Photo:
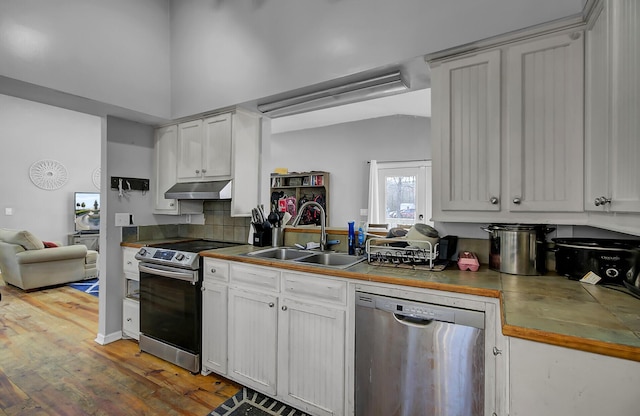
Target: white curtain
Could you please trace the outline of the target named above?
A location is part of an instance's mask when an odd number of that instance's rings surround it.
[[[378,165],[376,160],[371,160],[370,163],[369,184],[368,207],[368,217],[367,222],[370,224],[376,224],[380,223],[380,212],[378,177]]]

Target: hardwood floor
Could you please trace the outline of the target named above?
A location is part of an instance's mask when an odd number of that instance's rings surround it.
[[[122,340],[103,346],[94,342],[98,325],[98,298],[64,286],[27,293],[3,283],[0,277],[0,415],[191,415],[204,416],[238,391],[239,385],[213,375],[206,376],[196,375],[148,354],[140,352],[136,341]]]

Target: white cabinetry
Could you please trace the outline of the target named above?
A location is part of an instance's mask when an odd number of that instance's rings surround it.
[[[346,403],[346,352],[347,282],[323,276],[281,271],[277,269],[209,259],[205,259],[203,310],[203,373],[215,372],[314,415],[344,415]]]
[[[201,202],[193,201],[180,201],[173,199],[164,199],[165,192],[176,183],[176,166],[178,131],[178,125],[171,125],[156,130],[155,134],[154,155],[154,171],[155,179],[153,187],[154,191],[154,213],[159,214],[168,214],[172,215],[202,213],[203,207]]]
[[[506,85],[507,99],[505,111],[507,125],[508,171],[509,191],[505,203],[511,211],[568,212],[583,212],[583,94],[584,50],[582,33],[571,33],[523,43],[507,48],[506,53]]]
[[[124,279],[123,308],[123,322],[122,331],[124,336],[138,340],[140,332],[139,315],[139,274],[138,265],[139,261],[135,257],[138,249],[129,247],[122,247],[123,259],[123,275]]]
[[[201,120],[195,120],[165,127],[156,130],[155,149],[154,213],[175,215],[184,214],[197,214],[203,211],[202,201],[164,199],[164,193],[177,182],[197,182],[219,180],[232,180],[231,216],[249,216],[252,208],[258,204],[259,192],[260,116],[237,109],[235,112],[217,115]]]
[[[283,277],[283,293],[281,297],[278,325],[278,395],[295,407],[319,415],[343,415],[345,403],[345,344],[346,306],[347,286],[346,282],[313,275],[284,272]]]
[[[586,132],[586,166],[587,188],[585,203],[587,209],[595,212],[640,213],[640,162],[640,49],[637,42],[640,37],[640,8],[636,0],[600,1],[595,7],[594,18],[587,33]],[[609,221],[617,221],[609,216],[600,216],[593,219],[599,225],[605,225]]]
[[[640,362],[621,359],[514,338],[510,338],[509,370],[510,374],[509,398],[510,406],[509,416],[562,415],[638,415],[637,387],[640,383]]]
[[[231,144],[232,140],[231,129],[231,114],[223,114],[202,120],[196,120],[179,124],[178,131],[177,180],[181,182],[207,181],[216,178],[231,178]]]
[[[229,361],[228,376],[233,379],[247,386],[272,396],[276,394],[277,341],[278,317],[278,299],[280,272],[276,270],[261,267],[241,265],[232,263],[230,267],[229,312]]]
[[[573,32],[514,43],[469,56],[432,62],[434,169],[434,220],[479,222],[502,221],[539,221],[539,212],[552,213],[546,220],[560,222],[576,221],[576,215],[567,213],[583,211],[583,110],[583,45],[582,32]]]
[[[434,108],[434,124],[440,128],[439,141],[441,148],[441,158],[434,158],[433,166],[440,166],[441,178],[440,198],[442,210],[489,211],[499,211],[500,204],[500,51],[496,50],[444,63],[432,71],[434,101],[438,101]]]
[[[204,262],[203,297],[202,301],[203,313],[203,326],[202,369],[203,375],[213,371],[224,376],[227,372],[227,331],[228,309],[228,292],[229,264],[225,262],[207,258]]]

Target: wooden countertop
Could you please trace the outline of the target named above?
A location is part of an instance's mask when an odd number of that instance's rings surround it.
[[[476,272],[460,271],[453,265],[441,272],[400,269],[369,264],[365,261],[347,269],[340,269],[245,256],[249,252],[263,249],[246,245],[201,252],[202,256],[291,270],[366,281],[422,288],[496,298],[501,302],[502,330],[504,335],[640,362],[640,300],[616,290],[573,281],[553,273],[542,276],[519,276],[503,274],[490,270],[484,265]],[[123,246],[136,248],[161,243],[156,240],[132,243],[122,243]]]

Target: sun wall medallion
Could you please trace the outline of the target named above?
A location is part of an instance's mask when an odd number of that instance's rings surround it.
[[[29,175],[32,182],[39,188],[46,190],[55,190],[60,188],[66,184],[68,180],[68,174],[64,165],[55,160],[43,159],[32,164],[29,170]]]

